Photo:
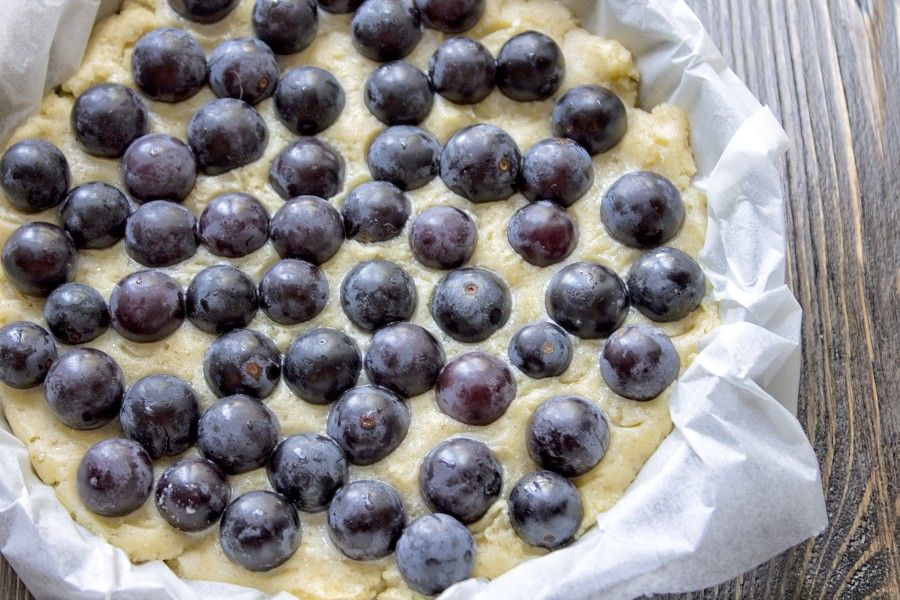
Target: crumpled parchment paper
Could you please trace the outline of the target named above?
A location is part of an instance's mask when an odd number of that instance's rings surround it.
[[[641,103],[645,108],[666,100],[685,109],[691,119],[693,147],[699,170],[697,183],[709,196],[709,226],[701,262],[721,304],[722,325],[709,336],[702,351],[677,384],[669,404],[675,427],[619,502],[597,518],[597,524],[574,545],[523,564],[491,582],[467,580],[446,591],[440,600],[628,598],[647,593],[689,591],[719,583],[746,571],[823,530],[827,522],[817,459],[795,416],[800,366],[800,308],[784,282],[786,233],[783,220],[784,200],[777,165],[788,139],[770,111],[762,107],[728,67],[695,16],[682,0],[567,0],[589,30],[620,41],[634,53],[642,76]],[[223,584],[181,580],[161,561],[133,566],[124,553],[77,525],[31,469],[26,450],[0,418],[0,549],[36,597],[61,599],[196,600],[202,599],[261,600],[267,596],[257,591]],[[63,81],[78,65],[95,17],[114,8],[117,0],[0,0],[0,139],[38,106],[44,90]]]

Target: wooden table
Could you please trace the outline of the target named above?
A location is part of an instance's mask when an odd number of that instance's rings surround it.
[[[799,417],[812,441],[821,464],[831,525],[824,534],[723,585],[677,598],[821,599],[900,598],[900,553],[897,525],[900,513],[900,231],[900,13],[894,0],[687,0],[709,30],[729,63],[755,94],[779,116],[793,144],[784,168],[784,184],[790,198],[786,219],[793,234],[788,269],[793,288],[804,309],[804,364]],[[32,598],[4,561],[0,570],[0,598],[22,600]]]

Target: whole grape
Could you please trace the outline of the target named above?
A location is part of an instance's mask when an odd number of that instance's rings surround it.
[[[57,359],[57,350],[55,342],[49,333],[37,324],[27,321],[15,321],[0,327],[0,381],[10,387],[18,389],[26,389],[34,387],[43,382],[53,362]]]
[[[106,158],[117,158],[122,156],[131,142],[146,133],[149,120],[145,104],[134,90],[120,84],[108,83],[100,83],[89,88],[78,97],[73,106],[70,116],[71,129],[78,145],[87,153]]]
[[[315,0],[256,0],[252,16],[252,24],[257,37],[268,45],[276,54],[285,55],[297,53],[309,46],[315,38],[318,26],[318,13]]]
[[[540,267],[545,267],[560,262],[569,256],[575,250],[578,240],[578,230],[576,222],[563,208],[549,201],[538,201],[523,206],[511,217],[507,229],[507,238],[511,247],[528,263]]]
[[[611,335],[602,348],[600,356],[600,370],[604,380],[614,392],[629,399],[641,401],[651,400],[663,392],[677,377],[680,370],[680,358],[670,339],[660,329],[647,325],[631,325],[623,328]]]
[[[68,162],[62,152],[47,140],[27,139],[14,144],[7,149],[0,160],[0,185],[8,201],[16,210],[27,213],[36,213],[60,205],[69,189],[70,173]]]
[[[322,312],[326,306],[329,294],[328,281],[319,268],[307,262],[294,259],[284,259],[272,266],[263,276],[259,285],[259,304],[265,314],[275,322],[286,325],[292,325],[308,321]]]
[[[358,465],[368,465],[380,461],[396,449],[406,437],[410,423],[410,411],[407,404],[387,389],[369,385],[352,388],[345,393],[331,406],[327,421],[327,432],[341,447],[350,463]]]
[[[327,12],[337,14],[352,13],[362,4],[363,0],[318,0],[318,4],[321,9]]]
[[[447,440],[432,448],[425,457],[420,468],[419,480],[420,490],[429,508],[434,512],[447,514],[465,523],[472,523],[484,516],[492,504],[499,498],[502,486],[502,467],[495,454],[482,442],[468,438],[459,437]]]
[[[698,308],[702,301],[706,291],[706,281],[702,269],[690,256],[674,248],[664,247],[649,251],[640,257],[630,268],[627,279],[627,285],[632,304],[643,314],[654,321],[667,322],[680,320]]]
[[[341,307],[349,319],[357,326],[366,331],[374,331],[380,327],[392,322],[409,320],[413,315],[417,302],[417,294],[414,281],[400,266],[392,262],[383,260],[373,260],[359,263],[346,275],[341,287]]]
[[[345,485],[348,479],[348,469],[347,462],[342,451],[335,441],[326,436],[313,433],[304,433],[291,436],[282,441],[276,448],[269,459],[267,470],[268,479],[274,490],[283,495],[298,509],[305,512],[320,512],[327,508],[338,489]]]
[[[108,517],[121,517],[129,514],[141,507],[149,496],[153,486],[153,467],[149,456],[140,445],[130,440],[114,438],[103,440],[91,446],[82,458],[76,472],[76,486],[78,494],[85,507],[97,514]]]
[[[605,193],[601,202],[601,221],[611,237],[629,247],[643,249],[651,248],[666,243],[677,234],[684,220],[684,207],[680,193],[673,183],[661,175],[647,171],[637,171],[621,176]]]
[[[304,138],[293,143],[282,150],[272,162],[269,173],[269,181],[271,186],[282,198],[287,199],[308,195],[329,198],[337,194],[343,185],[345,166],[343,158],[336,150],[326,143],[315,138]]]
[[[329,72],[320,68],[311,66],[293,67],[286,71],[279,82],[275,95],[275,103],[276,113],[283,124],[292,132],[299,135],[313,135],[323,131],[335,123],[344,108],[346,100],[344,91],[337,79]]]
[[[9,282],[23,293],[30,296],[45,297],[62,284],[73,280],[76,272],[77,253],[75,245],[69,235],[60,227],[44,222],[29,222],[19,226],[9,237],[2,248],[2,265]]]
[[[85,430],[98,428],[112,421],[118,414],[125,388],[123,373],[114,359],[102,351],[92,348],[76,348],[63,354],[51,365],[44,382],[44,395],[51,409],[61,422],[72,429]]]
[[[254,38],[235,38],[227,40],[218,46],[212,53],[209,60],[209,83],[216,95],[221,98],[228,97],[238,99],[253,105],[269,97],[274,93],[280,73],[279,65],[271,49],[264,42]]]
[[[292,391],[303,400],[315,404],[327,404],[337,399],[345,392],[355,386],[361,370],[360,350],[352,338],[335,329],[317,328],[300,335],[292,342],[284,356],[283,371],[285,382]]]
[[[403,190],[413,190],[423,187],[439,174],[441,149],[439,142],[428,132],[410,125],[398,125],[387,128],[378,135],[368,149],[366,161],[373,179],[390,182]]]
[[[370,60],[382,62],[401,59],[412,52],[422,37],[421,21],[417,10],[410,3],[403,0],[365,0],[356,11],[351,22],[350,31],[353,44],[357,51]]]
[[[474,539],[467,528],[451,516],[443,514],[433,514],[419,517],[405,529],[396,546],[396,558],[398,569],[405,582],[417,592],[428,595],[438,594],[455,583],[465,580],[471,576],[474,568],[476,551]]]
[[[49,330],[61,342],[72,345],[90,342],[106,332],[110,323],[110,316],[105,300],[96,290],[86,285],[77,283],[68,283],[57,288],[48,296],[43,312]]]
[[[447,363],[438,378],[435,390],[435,398],[438,408],[453,419],[471,425],[488,425],[501,417],[515,398],[517,389],[514,377],[508,367],[498,357],[482,352],[471,352],[457,357]]]
[[[494,89],[495,82],[496,62],[493,56],[480,42],[466,37],[452,37],[442,42],[429,61],[429,74],[434,91],[451,102],[459,104],[475,104],[487,98]]]
[[[485,0],[414,0],[415,5],[419,12],[424,23],[427,27],[447,33],[456,34],[466,31],[474,26],[484,13],[486,4]]]
[[[200,413],[197,397],[188,383],[174,376],[162,374],[155,374],[142,377],[128,389],[123,398],[119,415],[121,426],[127,437],[139,443],[145,448],[152,459],[158,459],[164,456],[174,456],[188,449],[197,440],[197,430]]]
[[[295,508],[282,496],[268,491],[252,491],[244,494],[233,501],[224,512],[220,525],[219,538],[223,553],[232,561],[251,571],[269,571],[287,561],[296,551],[301,541],[301,527],[300,520]]]
[[[145,270],[133,273],[120,280],[113,288],[110,296],[109,305],[112,328],[123,337],[133,342],[153,342],[161,340],[175,332],[181,325],[185,318],[184,294],[180,285],[168,275],[156,270]]]
[[[609,427],[606,416],[594,403],[580,396],[565,395],[554,397],[542,403],[532,414],[526,434],[526,446],[533,461],[543,468],[571,477],[582,475],[596,466],[606,453],[609,443]]]
[[[218,98],[203,105],[194,115],[188,125],[188,141],[200,168],[206,175],[218,175],[254,162],[262,156],[268,143],[268,129],[264,120],[254,108],[245,101],[232,98]]]
[[[540,322],[527,325],[518,330],[509,341],[508,354],[511,363],[528,376],[537,379],[558,376],[565,372],[571,363],[573,355],[573,348],[571,340],[565,331],[554,323]]]
[[[410,398],[426,392],[433,387],[444,364],[445,356],[441,344],[425,329],[413,323],[400,322],[387,325],[377,330],[373,336],[365,357],[365,369],[370,382],[388,388],[403,397]]]
[[[569,138],[549,138],[539,142],[530,148],[523,156],[521,190],[528,200],[549,200],[567,208],[589,191],[594,181],[594,165],[591,157],[585,149]]]
[[[226,476],[213,462],[200,458],[188,458],[180,461],[167,468],[160,477],[156,487],[155,499],[158,512],[170,525],[181,531],[188,532],[196,532],[203,531],[217,522],[227,507],[231,496],[231,489]]]
[[[551,318],[569,332],[583,339],[596,339],[606,337],[620,326],[627,315],[629,304],[627,292],[624,282],[611,270],[603,265],[587,262],[577,262],[568,265],[556,273],[548,284],[545,297],[546,310]]]
[[[444,332],[455,340],[470,343],[480,342],[488,338],[505,325],[511,313],[512,302],[508,286],[497,274],[479,267],[464,267],[452,271],[443,277],[435,287],[431,300],[430,310],[432,317]]]
[[[478,237],[476,226],[470,217],[459,209],[448,206],[434,206],[423,211],[414,221],[410,230],[409,244],[416,259],[427,267],[435,269],[451,269],[459,267],[466,263],[473,255]]]
[[[495,126],[487,124],[480,124],[467,127],[453,134],[444,147],[441,154],[441,178],[450,190],[476,203],[480,203],[504,200],[515,193],[520,171],[521,154],[515,142],[507,133]]]
[[[174,103],[186,100],[195,95],[205,85],[207,78],[207,61],[203,50],[193,35],[182,29],[168,28],[160,28],[143,35],[135,44],[132,52],[131,67],[133,80],[139,89],[150,98],[157,101]]]
[[[396,490],[388,484],[374,480],[360,480],[351,483],[341,488],[334,497],[328,509],[327,520],[329,537],[338,549],[347,556],[356,560],[372,560],[386,556],[393,551],[406,523],[406,515],[402,501]]]
[[[577,488],[568,479],[549,471],[537,471],[523,476],[510,491],[508,511],[511,525],[519,537],[528,544],[552,550],[564,546],[573,540],[583,518],[583,504]]]
[[[194,155],[190,147],[182,141],[166,134],[152,133],[135,140],[127,149],[122,159],[123,182],[128,193],[138,202],[146,202],[152,200],[169,200],[179,203],[186,198],[193,188],[196,181],[197,167]]]
[[[191,258],[197,252],[198,242],[195,217],[186,207],[168,201],[156,200],[140,205],[128,219],[125,232],[125,249],[127,254],[138,263],[150,267],[161,267],[170,266]]]
[[[60,218],[63,228],[69,233],[77,248],[100,249],[111,247],[124,237],[127,220],[131,213],[131,209],[128,200],[122,192],[113,186],[100,182],[89,182],[73,188],[60,206]]]
[[[259,305],[256,286],[249,276],[231,265],[214,265],[199,272],[194,278],[188,288],[186,296],[186,316],[194,326],[209,333],[220,334],[234,329],[246,327],[254,319]]]
[[[364,98],[367,108],[378,120],[387,125],[417,125],[426,119],[433,105],[433,94],[429,78],[418,68],[404,61],[393,61],[379,66],[370,75],[366,82],[364,90]]]
[[[253,196],[243,193],[226,193],[212,199],[205,207],[198,221],[199,240],[212,254],[229,258],[238,258],[253,253],[265,244],[269,236],[269,214],[259,201]]]
[[[345,200],[341,209],[347,238],[363,243],[373,243],[387,241],[396,237],[402,232],[411,211],[409,198],[395,185],[382,181],[374,181],[361,184],[352,190]]]
[[[281,368],[281,356],[276,346],[268,337],[256,331],[245,329],[237,329],[223,335],[212,343],[205,354],[203,365],[206,381],[212,391],[219,397],[243,394],[259,399],[268,397],[274,390],[280,378]]]
[[[214,462],[227,474],[238,474],[247,472],[265,465],[278,442],[279,430],[278,418],[266,405],[254,398],[244,395],[234,395],[219,399],[203,413],[199,421],[197,432],[197,445],[204,457]]]
[[[551,118],[554,135],[571,139],[581,145],[592,155],[603,153],[615,147],[628,131],[627,111],[623,103],[611,90],[597,85],[582,85],[568,90],[556,103]]]
[[[503,94],[512,99],[521,102],[546,100],[558,91],[565,77],[565,59],[558,45],[547,35],[534,31],[526,31],[513,37],[502,46],[498,54],[496,74],[497,86]]]
[[[175,12],[186,19],[200,23],[208,24],[217,22],[228,16],[239,4],[239,0],[168,0],[169,4]]]

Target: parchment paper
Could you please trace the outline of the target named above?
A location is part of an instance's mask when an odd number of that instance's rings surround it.
[[[597,525],[573,545],[522,565],[491,582],[468,580],[446,591],[440,600],[629,598],[645,593],[690,591],[731,579],[823,530],[828,522],[816,456],[795,417],[800,366],[800,308],[784,283],[786,235],[783,221],[784,199],[777,166],[788,140],[770,111],[760,105],[728,67],[693,13],[679,0],[568,0],[589,30],[619,40],[634,53],[642,76],[641,101],[645,108],[665,100],[685,108],[691,120],[693,147],[699,170],[698,184],[709,196],[709,226],[701,262],[720,302],[723,325],[710,334],[697,358],[677,384],[669,403],[675,429],[647,463],[619,503],[597,518]],[[5,422],[0,422],[0,549],[37,598],[187,600],[218,598],[263,600],[264,593],[228,585],[181,580],[161,561],[133,566],[124,553],[75,524],[49,488],[33,474],[24,445],[10,434]],[[113,7],[116,0],[0,0],[0,139],[38,106],[44,89],[62,82],[77,66],[96,15]]]

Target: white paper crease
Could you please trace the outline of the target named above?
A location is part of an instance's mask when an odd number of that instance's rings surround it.
[[[690,117],[699,184],[709,197],[709,226],[701,262],[720,302],[723,322],[677,384],[669,403],[675,429],[646,464],[623,498],[576,544],[523,564],[491,582],[469,580],[446,591],[440,600],[557,599],[563,600],[631,598],[646,593],[690,591],[731,579],[825,529],[827,521],[817,459],[795,416],[800,368],[800,308],[785,283],[784,197],[777,166],[788,140],[770,111],[760,105],[727,65],[692,11],[679,0],[568,0],[587,28],[620,41],[634,53],[642,77],[640,99],[645,108],[666,100],[683,108]],[[33,474],[24,445],[10,434],[4,420],[0,424],[0,548],[37,599],[196,600],[204,599],[261,600],[268,597],[258,591],[214,583],[181,580],[161,561],[133,566],[122,552],[74,523],[53,492]],[[111,0],[0,0],[0,139],[37,108],[45,90],[60,83],[77,68],[99,6],[109,7]]]

